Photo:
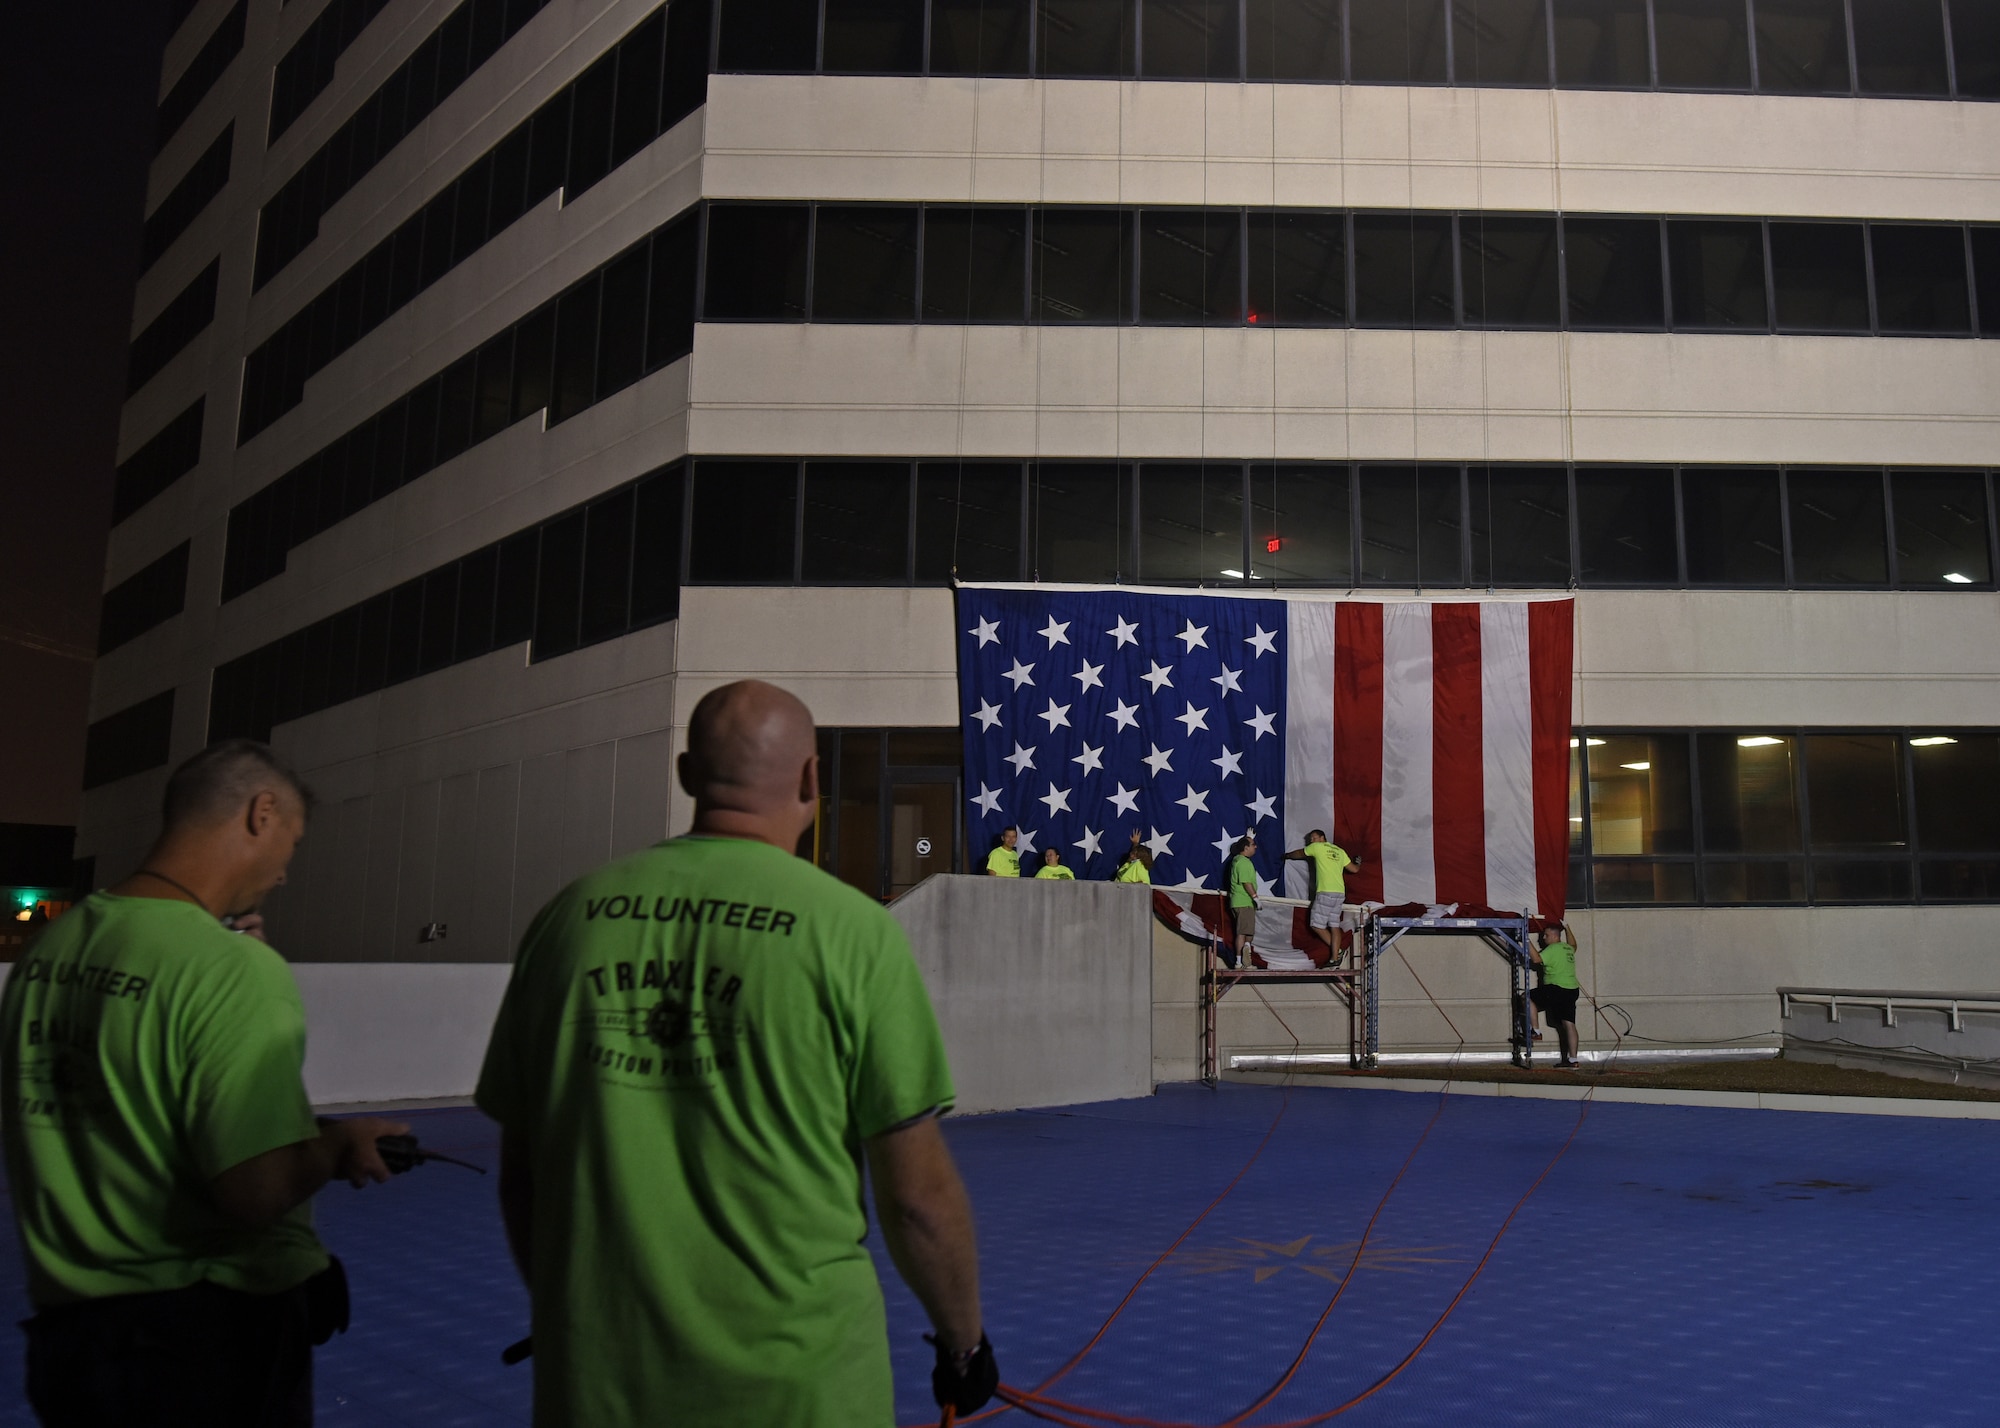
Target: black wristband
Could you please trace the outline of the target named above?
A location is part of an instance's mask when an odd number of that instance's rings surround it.
[[[950,1407],[959,1415],[974,1413],[990,1401],[999,1384],[998,1370],[991,1343],[983,1333],[978,1345],[963,1354],[952,1353],[935,1334],[924,1336],[936,1349],[936,1362],[932,1376],[933,1398],[940,1407]]]

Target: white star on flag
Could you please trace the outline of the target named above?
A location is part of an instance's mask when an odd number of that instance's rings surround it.
[[[1254,716],[1246,722],[1251,729],[1255,730],[1257,739],[1270,735],[1274,737],[1275,731],[1274,727],[1275,713],[1267,714],[1257,706]]]
[[[1035,830],[1018,829],[1017,854],[1030,854],[1034,849],[1034,843],[1037,835]]]
[[[979,793],[969,800],[982,809],[982,816],[998,813],[1001,796],[1001,791],[989,789],[982,780]]]
[[[1125,728],[1136,728],[1138,707],[1119,699],[1113,710],[1107,711],[1107,715],[1121,730]]]
[[[1051,733],[1056,727],[1069,725],[1068,712],[1070,705],[1059,705],[1050,697],[1047,710],[1035,715],[1047,721]]]
[[[1191,872],[1181,883],[1172,885],[1170,890],[1183,891],[1194,893],[1209,891],[1205,879]]]
[[[1023,665],[1017,658],[1014,662],[1013,668],[1003,676],[1012,682],[1017,692],[1023,685],[1033,685],[1032,672],[1033,664]]]
[[[1229,855],[1229,850],[1231,846],[1241,834],[1233,834],[1227,831],[1225,826],[1220,837],[1215,840],[1213,845],[1217,850],[1219,856],[1226,859]]]
[[[1086,858],[1098,855],[1101,851],[1101,832],[1096,832],[1085,828],[1081,839],[1076,840],[1073,845],[1081,850]]]
[[[1274,653],[1275,632],[1267,632],[1258,624],[1254,634],[1246,638],[1245,643],[1251,645],[1256,652],[1257,657]]]
[[[1136,644],[1136,633],[1139,627],[1136,623],[1132,623],[1119,616],[1113,628],[1104,632],[1116,639],[1116,648],[1121,648],[1127,644]]]
[[[1179,716],[1174,716],[1174,721],[1183,723],[1190,737],[1197,728],[1206,729],[1205,716],[1207,711],[1206,707],[1198,709],[1190,701],[1185,703],[1185,712]]]
[[[1117,812],[1124,813],[1136,813],[1138,791],[1126,789],[1120,781],[1115,793],[1107,798]]]
[[[1184,643],[1185,652],[1191,652],[1194,647],[1206,647],[1205,636],[1209,626],[1195,627],[1189,619],[1183,631],[1174,637]]]
[[[1206,791],[1196,791],[1190,786],[1184,793],[1183,797],[1173,801],[1184,808],[1186,817],[1191,819],[1196,812],[1208,812]]]
[[[1051,614],[1046,626],[1037,632],[1047,640],[1050,650],[1058,643],[1069,644],[1066,633],[1070,622],[1057,622]]]
[[[1051,818],[1057,811],[1070,811],[1068,801],[1069,789],[1058,790],[1051,781],[1048,793],[1035,800],[1044,803]]]
[[[1086,659],[1080,671],[1071,677],[1080,682],[1080,692],[1094,687],[1102,688],[1101,675],[1104,665],[1091,665]]]
[[[1151,661],[1151,671],[1142,677],[1152,688],[1152,692],[1157,694],[1162,687],[1172,687],[1171,667],[1162,667],[1155,661]]]
[[[1260,790],[1254,790],[1255,795],[1248,805],[1254,822],[1275,818],[1275,796],[1263,795]]]
[[[1002,724],[999,706],[990,703],[982,698],[980,708],[974,713],[973,718],[980,722],[985,731]]]
[[[1102,746],[1092,747],[1086,743],[1082,744],[1083,752],[1070,760],[1083,766],[1083,772],[1087,773],[1102,770]]]
[[[1034,767],[1033,755],[1035,751],[1033,745],[1025,748],[1016,741],[1014,752],[1006,757],[1004,761],[1014,765],[1017,776]]]
[[[1170,846],[1171,834],[1162,833],[1156,828],[1152,828],[1150,837],[1142,840],[1144,844],[1151,852],[1155,859],[1165,856],[1170,852]]]
[[[1226,777],[1231,774],[1242,775],[1241,754],[1231,751],[1225,747],[1218,758],[1211,760],[1221,771],[1220,776]]]
[[[1151,753],[1142,760],[1152,769],[1153,774],[1156,778],[1161,772],[1171,771],[1171,752],[1162,750],[1154,743],[1151,747]]]
[[[976,636],[979,649],[988,643],[998,642],[999,621],[980,619],[972,630],[967,630],[967,634]]]
[[[1221,674],[1211,678],[1211,682],[1218,684],[1224,693],[1233,692],[1242,692],[1240,680],[1241,672],[1230,670],[1225,663],[1221,668]]]

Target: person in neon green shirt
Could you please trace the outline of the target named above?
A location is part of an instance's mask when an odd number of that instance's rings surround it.
[[[479,1077],[476,1103],[502,1125],[501,1207],[510,1245],[531,1293],[538,1428],[737,1428],[751,1424],[881,1428],[894,1420],[884,1301],[865,1239],[864,1162],[887,1247],[937,1330],[936,1394],[963,1416],[983,1405],[998,1380],[980,1314],[977,1255],[968,1202],[937,1123],[955,1096],[936,1019],[902,929],[878,903],[791,853],[818,804],[814,727],[803,703],[772,686],[748,680],[710,692],[695,709],[678,774],[695,801],[693,830],[585,875],[544,907],[524,936]]]
[[[1034,875],[1035,879],[1050,880],[1075,880],[1073,872],[1062,865],[1059,850],[1053,846],[1044,850],[1043,864]]]
[[[1576,971],[1577,950],[1571,935],[1562,923],[1552,923],[1542,932],[1540,949],[1531,949],[1531,960],[1542,973],[1542,983],[1531,993],[1534,1003],[1558,1034],[1559,1052],[1558,1069],[1571,1069],[1577,1065],[1579,1038],[1576,1017],[1580,986]]]
[[[1142,842],[1139,828],[1133,828],[1130,835],[1130,844],[1113,875],[1112,881],[1120,883],[1150,884],[1151,853]]]
[[[1235,927],[1237,965],[1247,967],[1253,965],[1255,930],[1258,901],[1258,879],[1252,859],[1257,847],[1254,832],[1232,843],[1227,878],[1227,897]]]
[[[1020,878],[1020,859],[1017,850],[1019,830],[1012,825],[1002,831],[999,844],[990,851],[986,861],[985,873],[990,876]]]
[[[1311,865],[1312,897],[1308,920],[1309,929],[1327,946],[1330,959],[1337,954],[1343,962],[1345,953],[1338,953],[1336,938],[1344,902],[1344,876],[1347,869],[1358,865],[1345,850],[1329,842],[1323,829],[1309,831],[1304,846],[1283,854],[1286,860],[1306,861]]]

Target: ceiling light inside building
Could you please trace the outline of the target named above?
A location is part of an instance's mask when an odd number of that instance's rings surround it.
[[[1910,741],[1913,747],[1930,747],[1955,744],[1957,740],[1951,737],[1939,735],[1914,738]]]
[[[1974,583],[1970,577],[1958,572],[1950,572],[1945,574],[1943,578],[1946,582],[1956,584],[1969,584]]]
[[[1589,738],[1581,742],[1591,747],[1602,746],[1606,741],[1600,738]],[[1579,747],[1579,740],[1572,737],[1569,741],[1569,747],[1574,748]]]
[[[1646,761],[1634,762],[1622,764],[1619,766],[1629,770],[1640,771],[1648,771],[1650,768],[1650,762]]]
[[[1223,568],[1220,573],[1226,577],[1234,579],[1245,579],[1243,571],[1227,568]]]
[[[1757,747],[1766,747],[1781,744],[1782,740],[1776,737],[1759,735],[1740,738],[1736,741],[1740,747],[1750,748]]]

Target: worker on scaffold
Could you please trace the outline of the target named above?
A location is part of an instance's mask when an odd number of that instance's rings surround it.
[[[1572,936],[1562,922],[1548,924],[1541,934],[1541,946],[1530,951],[1531,961],[1543,974],[1543,982],[1530,993],[1534,1004],[1557,1033],[1560,1052],[1557,1069],[1574,1069],[1578,1064],[1579,1037],[1576,1016],[1580,985],[1575,971],[1577,950]]]
[[[1344,875],[1347,869],[1360,866],[1345,850],[1331,843],[1322,829],[1313,829],[1307,835],[1304,846],[1283,854],[1286,861],[1304,861],[1310,863],[1312,888],[1308,927],[1328,948],[1329,961],[1343,965],[1347,954],[1336,944],[1344,902]]]

